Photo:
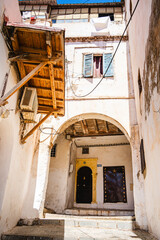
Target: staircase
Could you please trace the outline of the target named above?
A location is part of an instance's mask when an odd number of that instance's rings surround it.
[[[83,216],[67,215],[51,214],[47,213],[43,219],[34,219],[20,220],[17,226],[10,231],[2,235],[1,240],[92,240],[111,240],[131,240],[135,239],[144,240],[157,240],[154,237],[143,231],[135,230],[136,226],[134,216]]]
[[[51,214],[47,213],[49,214],[45,214],[45,218],[41,219],[33,220],[32,219],[28,220],[23,220],[19,221],[19,226],[17,226],[12,230],[2,235],[1,239],[4,240],[54,240],[52,239],[60,240],[64,239],[68,240],[83,239],[87,240],[92,239],[111,239],[106,235],[111,233],[113,231],[119,231],[119,234],[127,234],[127,231],[131,231],[131,230],[135,229],[135,221],[134,216],[81,216],[67,215]],[[97,238],[93,237],[97,235]],[[124,237],[121,239],[125,239]]]

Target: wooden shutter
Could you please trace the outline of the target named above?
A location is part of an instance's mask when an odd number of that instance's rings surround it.
[[[84,55],[84,69],[83,73],[84,77],[92,77],[93,75],[93,54],[88,54]]]
[[[110,53],[106,54],[103,54],[103,74],[105,74],[105,77],[109,77],[113,76],[113,61],[111,64],[107,72],[106,71],[110,62],[112,58],[112,54]]]

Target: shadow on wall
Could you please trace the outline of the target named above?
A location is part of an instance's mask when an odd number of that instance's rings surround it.
[[[8,176],[10,168],[10,166],[12,158],[12,151],[14,143],[13,138],[14,140],[14,135],[12,123],[9,119],[2,120],[0,124],[0,162],[0,181],[1,185],[0,198],[0,210],[1,208],[3,203],[3,199],[5,192]]]

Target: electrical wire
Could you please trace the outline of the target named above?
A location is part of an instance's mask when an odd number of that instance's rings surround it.
[[[45,127],[43,128],[39,127],[39,129],[41,132],[41,133],[49,135],[48,134],[50,135],[48,136],[53,136],[51,135],[55,136],[55,135],[59,136],[65,134],[63,132],[61,133],[57,132],[56,129],[55,129],[52,127]],[[50,133],[48,133],[42,130],[44,130],[47,129],[54,130],[54,132]]]
[[[71,89],[74,95],[75,96],[81,98],[85,97],[91,94],[100,84],[104,78],[108,70],[111,65],[111,63],[112,63],[115,56],[124,36],[128,27],[135,12],[137,8],[138,4],[140,0],[138,0],[133,11],[127,24],[120,39],[116,49],[111,59],[109,64],[102,77],[100,80],[92,90],[86,94],[82,95],[77,95],[73,89],[71,83],[70,84]]]

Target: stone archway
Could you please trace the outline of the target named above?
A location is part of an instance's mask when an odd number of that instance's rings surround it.
[[[128,132],[124,128],[124,127],[115,120],[104,115],[92,113],[76,116],[63,124],[58,130],[59,135],[54,137],[53,144],[57,143],[57,157],[51,158],[47,191],[46,196],[45,207],[53,210],[58,213],[63,213],[66,208],[81,207],[81,205],[77,205],[75,196],[76,194],[75,186],[76,176],[76,161],[81,158],[86,160],[86,158],[91,159],[97,157],[96,168],[98,169],[96,174],[95,181],[97,186],[97,190],[95,190],[95,196],[89,207],[94,208],[108,209],[112,208],[119,209],[133,209],[133,182],[132,175],[131,152]],[[122,166],[126,169],[126,178],[128,199],[128,203],[119,203],[115,204],[109,203],[104,203],[104,193],[105,189],[103,189],[103,168],[107,166]],[[91,150],[91,155],[82,155],[81,150],[87,144]],[[85,133],[85,128],[82,124],[87,124],[88,128]],[[108,129],[104,130],[103,125],[106,125]],[[113,154],[115,150],[117,154]],[[92,128],[97,128],[96,131]],[[93,155],[93,148],[95,152]],[[87,207],[84,204],[83,207]]]

